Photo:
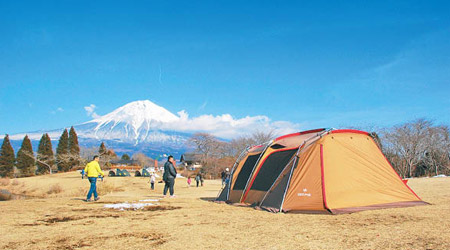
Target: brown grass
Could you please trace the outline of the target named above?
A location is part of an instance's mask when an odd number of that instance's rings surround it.
[[[60,194],[44,199],[29,199],[0,202],[1,215],[0,220],[0,249],[198,249],[450,249],[450,215],[450,178],[433,178],[411,179],[408,184],[420,197],[433,205],[413,207],[366,211],[352,214],[336,215],[296,214],[275,214],[246,207],[239,207],[209,202],[208,198],[216,196],[220,187],[220,181],[206,181],[204,187],[195,187],[187,188],[185,179],[177,179],[175,189],[177,197],[161,199],[163,184],[157,183],[155,192],[150,190],[147,178],[130,177],[105,178],[105,182],[99,182],[97,187],[105,186],[100,202],[84,203],[85,193],[89,188],[89,181],[80,179],[78,173],[63,173],[50,176],[29,177],[20,180],[25,183],[25,192],[36,194],[46,193],[52,185],[57,183],[63,188]],[[140,210],[128,211],[110,210],[102,207],[106,204],[128,202],[158,198],[160,205]],[[87,238],[85,232],[94,232]]]
[[[102,196],[108,194],[115,192],[119,192],[124,190],[123,189],[118,187],[116,187],[114,183],[108,182],[108,180],[104,180],[103,182],[97,182],[97,189],[98,195]],[[119,176],[118,178],[120,178]]]
[[[10,179],[8,178],[0,178],[0,186],[8,186],[10,183]]]
[[[55,184],[53,184],[49,189],[47,192],[47,194],[58,194],[62,192],[63,192],[63,188],[57,183]]]

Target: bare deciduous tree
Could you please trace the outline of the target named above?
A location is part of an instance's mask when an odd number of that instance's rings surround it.
[[[433,125],[430,121],[423,119],[419,119],[417,120],[399,125],[387,130],[384,134],[384,139],[385,143],[383,147],[387,155],[391,154],[396,155],[402,160],[400,166],[397,165],[399,172],[404,173],[404,177],[412,177],[414,171],[420,161],[424,158],[427,148],[427,142],[429,135],[429,128]],[[402,171],[402,168],[406,168],[406,171]]]
[[[429,127],[429,137],[427,141],[427,147],[425,161],[426,164],[433,168],[434,174],[438,176],[440,169],[449,168],[449,159],[450,141],[449,134],[450,134],[448,126],[438,126],[436,127]]]
[[[154,164],[154,160],[151,158],[142,153],[135,153],[132,157],[132,159],[137,161],[140,166],[143,167],[150,166]]]
[[[275,135],[273,130],[271,130],[266,132],[262,131],[257,131],[250,135],[244,136],[239,137],[230,141],[229,150],[229,155],[234,157],[238,157],[240,153],[248,147],[258,145],[260,145],[270,141],[270,140],[274,139]]]
[[[274,135],[273,131],[264,132],[262,131],[257,131],[251,135],[234,139],[229,142],[222,141],[212,135],[205,133],[196,133],[189,139],[188,143],[195,148],[196,153],[198,153],[202,155],[203,172],[213,175],[217,175],[227,167],[231,167],[234,162],[236,157],[247,147],[264,143],[273,139]]]
[[[206,133],[196,133],[188,140],[188,144],[195,147],[195,151],[200,154],[202,154],[203,161],[204,160],[206,160],[216,152],[220,146],[220,141],[214,136],[210,134]]]
[[[275,138],[275,134],[274,130],[270,130],[268,131],[257,131],[253,133],[253,134],[249,136],[251,140],[255,141],[254,142],[254,145],[259,145],[267,142]]]
[[[78,162],[82,165],[86,164],[86,160],[84,159],[80,156],[68,154],[61,154],[56,161],[53,162],[53,164],[50,164],[46,161],[40,159],[45,159],[44,156],[43,156],[38,153],[37,152],[36,157],[31,153],[26,151],[25,150],[24,154],[29,157],[35,157],[36,161],[36,163],[41,163],[39,164],[43,165],[48,168],[49,172],[49,174],[52,174],[57,165],[58,164],[63,163],[68,163],[75,159]]]

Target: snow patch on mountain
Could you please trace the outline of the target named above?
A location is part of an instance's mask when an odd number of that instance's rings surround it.
[[[147,100],[142,100],[129,103],[103,116],[77,126],[80,136],[99,139],[116,139],[137,144],[141,142],[160,142],[160,141],[176,143],[187,140],[182,136],[161,131],[162,124],[174,122],[179,120],[179,118],[166,109]]]

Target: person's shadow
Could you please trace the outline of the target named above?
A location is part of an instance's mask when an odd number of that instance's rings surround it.
[[[200,197],[201,200],[206,201],[213,201],[217,198],[215,197]]]

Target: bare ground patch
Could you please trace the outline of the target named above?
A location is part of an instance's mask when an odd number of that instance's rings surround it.
[[[105,236],[91,236],[88,238],[84,238],[80,239],[78,238],[65,236],[54,238],[47,237],[39,240],[34,239],[25,241],[17,241],[9,242],[0,247],[3,249],[58,249],[72,250],[77,249],[93,249],[91,248],[99,249],[104,248],[105,250],[107,245],[112,239],[115,245],[120,245],[120,241],[126,242],[128,244],[132,243],[140,244],[144,244],[148,247],[157,247],[167,242],[167,235],[153,232],[127,232],[125,233],[121,233]]]
[[[119,218],[120,216],[116,214],[96,214],[98,215],[80,216],[75,216],[71,215],[63,216],[50,216],[47,218],[38,220],[32,223],[26,223],[18,224],[21,226],[31,226],[48,225],[52,225],[58,223],[65,222],[82,220],[96,218],[94,219],[105,218]]]
[[[168,206],[170,205],[164,206],[159,205],[157,206],[147,206],[142,209],[144,211],[164,211],[180,209],[182,208],[178,206]]]

